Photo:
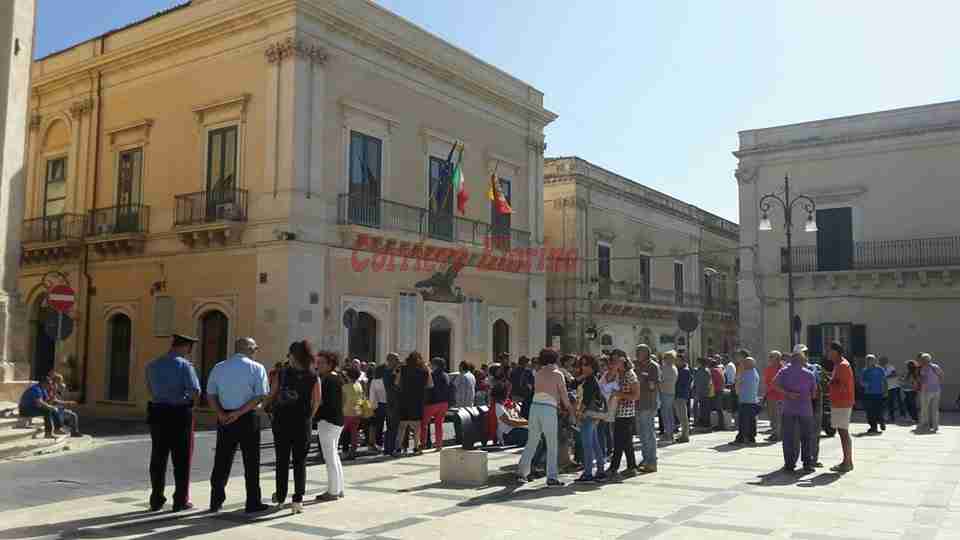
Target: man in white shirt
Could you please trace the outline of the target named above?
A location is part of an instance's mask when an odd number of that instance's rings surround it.
[[[879,360],[879,366],[884,370],[886,377],[888,392],[888,401],[887,405],[891,423],[896,423],[896,418],[898,409],[901,416],[906,417],[907,413],[901,395],[900,377],[893,365],[889,363],[889,359],[885,356],[881,356]]]

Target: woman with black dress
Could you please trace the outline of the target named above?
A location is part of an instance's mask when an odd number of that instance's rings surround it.
[[[422,451],[420,437],[420,425],[423,417],[426,391],[433,387],[431,374],[421,354],[413,351],[407,358],[404,366],[399,369],[399,375],[396,379],[400,381],[399,395],[399,425],[394,456],[398,456],[402,453],[403,443],[407,437],[408,429],[413,431],[415,444],[412,451],[414,455],[420,455]]]
[[[317,501],[333,501],[344,497],[343,469],[337,446],[344,425],[342,387],[342,379],[337,370],[339,360],[336,353],[323,351],[317,354],[317,367],[320,378],[321,395],[320,404],[316,416],[318,423],[318,438],[327,468],[328,491],[315,497]]]
[[[287,496],[290,455],[293,456],[295,490],[292,499],[292,510],[294,514],[302,513],[302,501],[305,490],[306,468],[306,456],[309,445],[312,419],[320,403],[320,389],[312,367],[314,359],[310,342],[305,340],[293,343],[290,348],[290,363],[272,371],[270,381],[272,391],[267,404],[272,412],[274,441],[276,457],[276,491],[273,496],[273,503],[283,504]]]

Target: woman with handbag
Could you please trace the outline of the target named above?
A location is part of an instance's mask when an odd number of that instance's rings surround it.
[[[345,379],[342,390],[344,429],[348,437],[348,447],[344,461],[351,461],[355,459],[359,440],[359,429],[363,419],[362,410],[363,389],[360,380],[360,370],[353,366],[345,368]]]
[[[580,420],[580,438],[583,451],[583,473],[575,482],[591,482],[604,479],[605,463],[605,456],[601,448],[598,430],[599,425],[607,416],[607,402],[601,391],[597,376],[599,369],[599,364],[596,358],[588,354],[581,357],[580,364],[582,379],[582,397],[577,406],[577,415]]]
[[[284,504],[288,488],[289,465],[291,453],[293,458],[295,490],[292,499],[292,510],[294,514],[302,513],[302,501],[305,491],[306,469],[306,456],[309,445],[312,419],[320,404],[320,388],[312,368],[314,360],[311,344],[307,341],[299,341],[291,344],[288,364],[272,371],[270,381],[272,392],[268,399],[268,407],[271,413],[276,457],[276,490],[273,496],[273,503]]]

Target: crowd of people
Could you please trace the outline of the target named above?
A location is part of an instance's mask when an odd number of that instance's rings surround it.
[[[225,490],[237,449],[242,453],[248,514],[272,508],[262,502],[260,483],[261,407],[269,418],[276,455],[276,487],[271,500],[276,506],[287,503],[290,463],[295,481],[290,507],[295,514],[303,511],[308,453],[315,433],[319,458],[327,467],[327,490],[315,499],[332,502],[345,497],[343,461],[370,454],[398,457],[444,447],[444,422],[451,408],[488,406],[485,440],[494,444],[524,448],[517,469],[518,482],[525,483],[545,475],[547,487],[563,487],[560,472],[582,471],[576,482],[609,482],[658,471],[658,444],[689,444],[692,432],[737,429],[733,445],[756,445],[758,415],[764,409],[770,422],[769,442],[782,442],[785,472],[796,471],[798,460],[806,473],[818,468],[820,429],[839,433],[844,460],[832,469],[840,474],[854,470],[849,422],[855,402],[863,403],[871,433],[882,433],[898,413],[917,422],[917,432],[937,432],[943,370],[924,352],[898,372],[886,358],[868,355],[865,367],[856,374],[840,343],[831,343],[827,356],[818,363],[809,363],[807,346],[797,345],[789,355],[772,350],[761,375],[749,350],[739,350],[729,359],[715,354],[691,364],[683,351],[654,352],[648,345],[637,345],[633,357],[618,349],[597,356],[564,354],[546,348],[535,358],[520,357],[514,365],[507,353],[479,369],[463,361],[455,373],[448,373],[446,358],[426,359],[416,351],[403,359],[391,352],[382,364],[342,358],[332,351],[314,351],[309,340],[292,343],[286,359],[268,370],[255,359],[259,346],[246,336],[236,341],[235,354],[212,368],[203,395],[217,417],[217,434],[209,510],[220,511],[226,500]],[[201,386],[189,357],[197,339],[175,334],[170,351],[147,366],[146,377],[150,398],[147,415],[152,437],[150,509],[156,511],[165,505],[164,485],[168,459],[172,459],[176,486],[173,495],[173,511],[190,510],[189,478],[194,426],[193,407],[201,397]],[[25,392],[20,403],[21,416],[43,416],[46,434],[55,437],[66,424],[79,434],[79,420],[62,397],[63,379],[55,373]]]

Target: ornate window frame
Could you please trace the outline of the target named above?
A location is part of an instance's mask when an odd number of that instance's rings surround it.
[[[338,186],[339,194],[349,193],[350,157],[351,131],[355,131],[377,138],[381,141],[381,169],[380,190],[381,198],[389,199],[392,194],[390,190],[392,186],[391,177],[392,136],[394,129],[400,125],[394,116],[377,108],[348,99],[344,98],[339,101],[341,111],[342,123],[341,137],[342,151],[342,164]]]
[[[191,108],[198,126],[198,132],[202,139],[198,145],[201,153],[199,177],[201,182],[201,191],[206,190],[207,182],[210,132],[227,127],[237,127],[236,188],[241,189],[245,187],[246,137],[247,114],[251,97],[250,93],[244,93],[237,96]]]

